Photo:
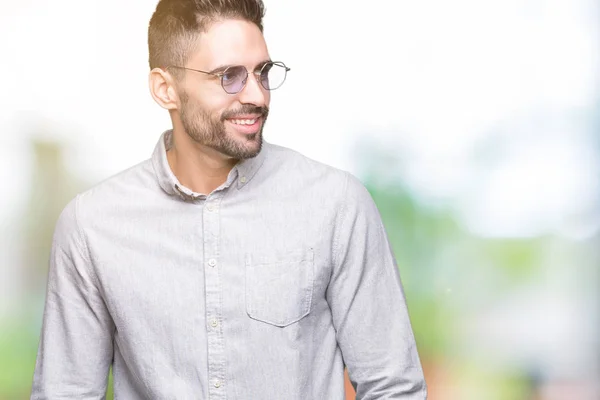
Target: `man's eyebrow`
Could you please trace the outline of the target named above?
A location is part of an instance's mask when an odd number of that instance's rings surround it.
[[[221,65],[207,72],[212,73],[219,73],[224,71],[228,68],[233,66],[235,65]]]
[[[254,70],[261,69],[266,64],[272,62],[272,60],[271,59],[267,59],[263,61],[262,61],[255,66]]]
[[[238,65],[234,64],[228,64],[224,65],[221,65],[207,72],[214,74],[215,73],[220,73],[224,72],[227,68],[235,66],[239,66],[239,63]],[[259,70],[266,64],[272,62],[272,60],[270,59],[265,59],[257,64],[253,69],[254,70]]]

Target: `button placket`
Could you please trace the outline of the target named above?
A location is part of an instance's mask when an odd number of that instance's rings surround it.
[[[207,197],[203,213],[204,262],[208,268],[204,268],[205,280],[206,309],[208,352],[208,380],[214,383],[209,386],[209,399],[222,399],[225,395],[222,386],[224,381],[225,361],[223,344],[222,329],[219,329],[222,321],[220,272],[218,267],[219,263],[219,250],[218,246],[220,233],[220,225],[219,204],[223,195],[223,191],[217,191]]]

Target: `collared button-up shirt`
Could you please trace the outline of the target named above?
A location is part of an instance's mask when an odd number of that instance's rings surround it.
[[[75,197],[61,213],[53,237],[42,331],[32,389],[32,399],[101,399],[105,395],[109,367],[113,367],[115,399],[302,399],[344,400],[344,366],[361,399],[426,399],[426,387],[398,271],[378,210],[366,188],[353,175],[310,159],[294,151],[265,142],[259,156],[239,162],[229,174],[226,182],[209,194],[194,193],[179,182],[169,167],[166,154],[173,139],[169,130],[160,139],[151,158],[100,183]]]

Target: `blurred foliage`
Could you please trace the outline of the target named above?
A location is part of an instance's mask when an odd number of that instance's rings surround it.
[[[492,270],[497,278],[494,290],[510,289],[517,285],[526,284],[537,276],[544,256],[546,242],[544,238],[524,239],[487,239],[474,236],[464,229],[455,219],[451,209],[440,206],[432,207],[418,201],[402,183],[393,184],[385,183],[375,178],[365,178],[366,185],[379,209],[398,263],[405,290],[412,323],[422,357],[435,357],[445,354],[454,341],[453,332],[454,320],[458,317],[456,307],[448,298],[448,293],[462,284],[453,277],[468,275],[470,271],[487,269]],[[367,172],[366,177],[375,175]]]
[[[450,204],[441,202],[433,204],[418,198],[404,183],[401,176],[390,176],[390,170],[402,171],[400,156],[362,144],[359,153],[365,170],[361,173],[362,179],[378,207],[396,257],[404,288],[412,324],[419,352],[433,397],[459,399],[478,399],[484,392],[487,399],[510,400],[532,398],[532,389],[536,385],[527,374],[512,370],[488,372],[480,365],[463,367],[471,362],[459,350],[461,322],[469,314],[478,315],[490,304],[499,301],[518,287],[531,287],[539,277],[548,261],[548,249],[555,239],[550,237],[518,238],[484,238],[471,233],[457,220]],[[472,389],[455,395],[435,391],[435,387],[448,387],[447,385]],[[455,361],[451,368],[445,366],[449,357]]]
[[[0,400],[17,399],[24,399],[29,397],[31,386],[39,336],[39,331],[24,323],[22,319],[5,321],[0,327]]]
[[[113,380],[112,367],[109,374],[109,378],[107,391],[107,395],[106,399],[108,400],[112,400],[114,399],[114,395]]]
[[[67,169],[64,163],[65,157],[65,147],[59,142],[33,139],[30,144],[33,160],[31,182],[26,208],[23,215],[15,215],[13,224],[18,227],[15,233],[22,236],[22,245],[19,249],[19,263],[21,267],[16,271],[21,275],[18,280],[23,285],[20,297],[14,300],[16,314],[10,316],[8,320],[0,321],[0,400],[29,398],[41,326],[41,316],[46,287],[47,267],[55,224],[60,213],[69,200],[88,185],[78,181]]]

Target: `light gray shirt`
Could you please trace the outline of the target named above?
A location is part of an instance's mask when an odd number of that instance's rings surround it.
[[[225,183],[208,195],[196,193],[181,185],[170,169],[166,156],[173,134],[167,130],[160,139],[151,158],[100,183],[77,196],[65,207],[56,225],[50,260],[44,317],[32,389],[31,399],[104,399],[109,369],[113,365],[115,399],[305,399],[344,400],[344,369],[345,365],[359,399],[426,399],[426,387],[398,271],[378,210],[366,188],[353,175],[310,159],[290,149],[266,143],[257,157],[240,162],[232,169]]]

